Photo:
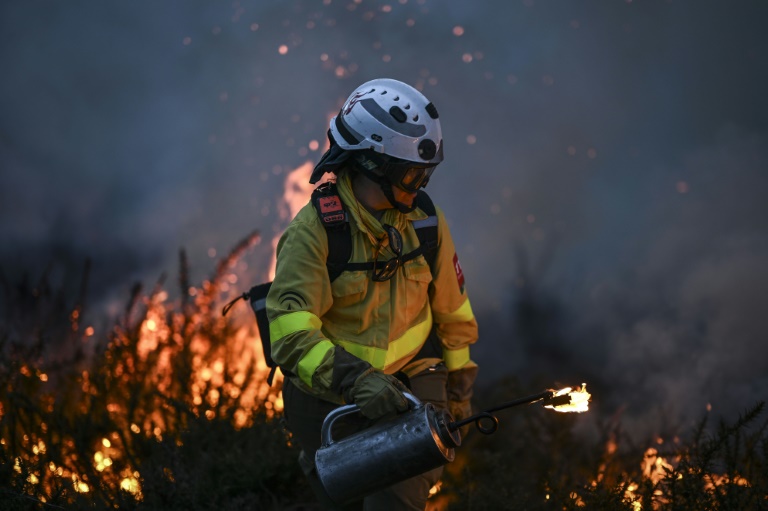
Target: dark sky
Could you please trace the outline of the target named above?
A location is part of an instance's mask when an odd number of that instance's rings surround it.
[[[287,2],[254,0],[229,2],[149,1],[113,2],[3,2],[0,11],[0,264],[7,277],[40,270],[48,261],[79,265],[87,255],[93,260],[92,299],[112,311],[123,304],[135,279],[150,284],[163,272],[175,273],[179,248],[186,247],[197,279],[211,273],[216,260],[254,229],[262,230],[264,241],[247,255],[240,268],[241,282],[263,279],[273,236],[284,228],[282,193],[287,173],[322,154],[328,119],[360,82],[387,76],[417,85],[440,110],[447,156],[427,189],[449,218],[481,329],[481,342],[474,351],[487,382],[501,375],[545,374],[555,380],[595,382],[606,408],[626,404],[631,415],[649,417],[666,414],[697,418],[708,402],[716,411],[733,412],[768,396],[768,3],[760,0],[699,1],[415,0],[302,0]]]

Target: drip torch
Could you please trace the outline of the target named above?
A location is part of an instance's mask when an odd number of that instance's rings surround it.
[[[336,420],[359,411],[359,406],[352,404],[339,407],[330,412],[324,421],[321,432],[322,445],[316,453],[315,460],[318,475],[328,495],[339,505],[354,501],[399,482],[451,462],[455,457],[455,448],[461,445],[460,428],[473,422],[482,434],[493,434],[498,428],[498,418],[492,413],[509,408],[541,401],[544,407],[563,412],[579,412],[587,410],[590,397],[584,384],[580,389],[565,388],[559,391],[548,390],[537,394],[517,399],[495,406],[458,422],[446,410],[438,410],[430,403],[423,403],[410,393],[404,394],[411,405],[409,411],[337,441],[332,438],[332,428]]]

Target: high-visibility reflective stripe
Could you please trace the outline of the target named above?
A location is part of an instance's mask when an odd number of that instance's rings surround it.
[[[446,314],[436,314],[435,319],[437,323],[450,323],[470,321],[470,320],[474,319],[474,315],[468,297],[461,306],[456,311]]]
[[[312,376],[317,368],[323,361],[327,352],[334,349],[334,344],[328,340],[322,340],[310,349],[298,362],[298,374],[301,380],[309,386],[312,387]]]
[[[296,332],[316,329],[320,329],[322,325],[321,320],[315,315],[306,311],[300,311],[292,313],[284,314],[273,320],[269,325],[271,343],[277,341],[288,335]]]
[[[426,219],[412,221],[412,225],[414,229],[418,229],[428,227],[436,227],[438,224],[438,220],[437,216],[428,216]]]
[[[468,346],[455,350],[451,350],[443,349],[443,358],[449,371],[460,368],[470,361],[469,347]]]
[[[409,329],[399,338],[391,342],[386,350],[379,348],[361,345],[350,341],[340,340],[335,340],[335,342],[343,347],[350,353],[368,362],[376,369],[384,369],[394,363],[418,349],[423,345],[427,338],[432,326],[432,316],[428,307],[427,310],[427,316],[425,320]]]

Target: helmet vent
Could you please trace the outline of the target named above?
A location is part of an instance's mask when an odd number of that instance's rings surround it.
[[[411,105],[409,104],[404,107],[405,110],[409,110],[411,107]]]
[[[407,118],[407,114],[398,106],[394,106],[390,108],[389,112],[392,116],[396,120],[401,123],[406,122]]]
[[[433,103],[429,103],[425,108],[427,112],[430,116],[433,119],[437,119],[439,116],[436,108]]]
[[[400,98],[401,97],[397,96],[392,100],[397,101],[401,100],[400,99]]]
[[[384,90],[379,94],[384,95],[388,93],[386,92],[388,91]]]
[[[419,120],[419,116],[418,114],[413,117],[413,121],[416,122]]]

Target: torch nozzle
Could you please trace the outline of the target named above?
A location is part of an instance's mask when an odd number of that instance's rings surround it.
[[[571,403],[571,398],[569,394],[557,395],[554,392],[551,397],[542,400],[542,405],[546,407],[547,406],[551,406],[555,407],[560,406],[567,405]]]
[[[569,387],[558,391],[553,391],[553,398],[544,403],[545,408],[551,409],[560,412],[583,412],[588,411],[589,403],[591,399],[591,394],[586,389],[586,383],[574,389]]]

